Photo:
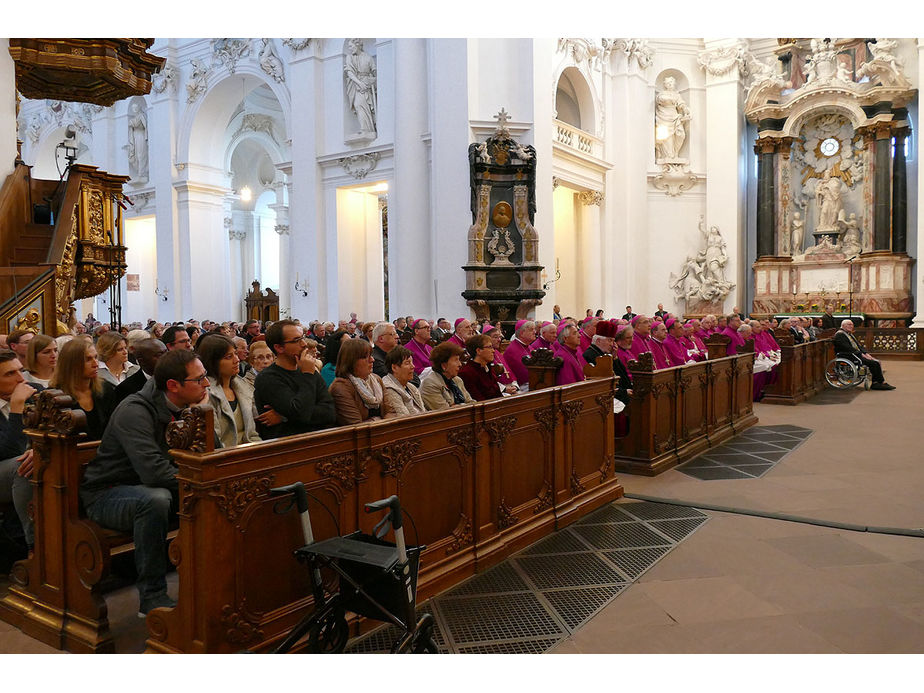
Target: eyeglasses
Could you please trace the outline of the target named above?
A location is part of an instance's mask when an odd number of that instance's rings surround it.
[[[296,338],[291,340],[287,340],[282,342],[284,344],[289,344],[300,343],[306,341],[307,341],[307,337],[301,336],[303,337]]]
[[[198,377],[194,378],[188,378],[183,380],[183,382],[191,382],[201,384],[204,382],[208,382],[208,377],[207,373],[204,373]]]

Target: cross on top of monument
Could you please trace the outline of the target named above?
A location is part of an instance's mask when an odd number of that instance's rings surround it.
[[[502,107],[499,113],[494,115],[498,122],[496,130],[497,135],[509,135],[509,131],[507,127],[507,124],[510,119],[509,115],[503,107]]]

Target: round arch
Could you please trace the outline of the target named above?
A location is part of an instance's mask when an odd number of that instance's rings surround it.
[[[798,137],[805,122],[818,115],[834,113],[842,115],[847,118],[854,129],[863,125],[867,119],[866,114],[858,103],[841,101],[829,102],[821,102],[812,100],[796,106],[790,113],[786,120],[783,130],[784,136]]]
[[[594,92],[593,81],[589,74],[585,73],[584,65],[562,65],[556,72],[554,79],[554,96],[553,103],[557,104],[562,79],[566,79],[572,88],[566,91],[573,93],[580,116],[580,129],[599,137],[601,125],[598,121],[598,114],[602,111],[596,106],[599,100]]]

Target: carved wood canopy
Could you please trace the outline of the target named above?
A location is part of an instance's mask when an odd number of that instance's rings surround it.
[[[102,106],[110,106],[116,101],[133,96],[147,94],[152,90],[151,77],[166,61],[147,52],[155,39],[123,38],[58,39],[38,38],[10,38],[9,50],[15,64],[16,84],[18,90],[23,96],[33,99],[52,99],[90,103]]]

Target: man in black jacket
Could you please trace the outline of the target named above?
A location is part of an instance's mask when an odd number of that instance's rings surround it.
[[[28,514],[28,505],[32,497],[32,490],[28,479],[32,472],[32,450],[28,449],[29,441],[23,430],[22,415],[25,403],[37,390],[24,381],[21,362],[12,350],[0,350],[0,502],[13,503],[24,533],[27,545],[31,548],[33,541],[33,526]]]
[[[272,408],[277,415],[278,423],[269,424],[261,420],[257,428],[261,438],[266,439],[318,430],[336,425],[336,412],[333,399],[317,369],[314,359],[308,354],[302,329],[291,320],[282,320],[272,324],[266,331],[266,342],[275,355],[275,363],[263,369],[255,378],[255,404],[259,413]]]
[[[177,511],[178,487],[176,477],[177,467],[169,453],[166,437],[167,425],[187,407],[203,400],[209,383],[204,366],[193,351],[178,349],[166,354],[158,360],[152,379],[138,392],[126,398],[113,413],[101,440],[96,457],[88,464],[79,493],[90,519],[105,527],[133,534],[140,601],[139,615],[144,615],[154,608],[175,606],[175,602],[167,596],[166,577],[166,540],[170,519]]]
[[[870,389],[881,390],[894,390],[895,387],[885,382],[880,361],[871,356],[853,335],[854,327],[853,321],[849,319],[842,321],[840,328],[834,337],[834,348],[836,354],[850,354],[858,358],[870,370],[873,382]]]

